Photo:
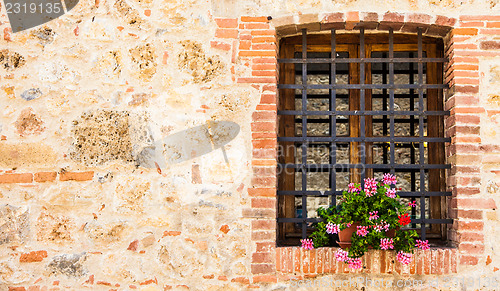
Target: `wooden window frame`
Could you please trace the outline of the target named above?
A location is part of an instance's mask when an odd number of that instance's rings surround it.
[[[280,43],[279,59],[293,59],[296,52],[332,52],[332,46],[335,52],[349,52],[349,58],[359,58],[360,54],[364,53],[363,58],[370,58],[372,52],[406,52],[411,51],[421,54],[426,53],[426,58],[443,58],[443,39],[419,35],[401,34],[382,34],[378,33],[370,34],[347,34],[337,34],[332,30],[333,37],[329,34],[308,34],[305,30],[301,36],[295,36],[282,39]],[[295,172],[285,171],[281,168],[278,172],[278,245],[297,245],[299,239],[307,235],[305,228],[297,229],[296,223],[283,223],[283,218],[295,218],[295,195],[279,195],[280,192],[295,191]],[[429,231],[423,231],[424,238],[432,239],[436,242],[446,242],[447,227],[445,223],[449,224],[451,220],[442,218],[447,218],[447,200],[451,193],[446,192],[445,181],[445,168],[428,168],[428,192],[440,192],[444,195],[429,196],[430,219],[437,220],[447,220],[443,224],[431,223]],[[361,84],[360,75],[364,75],[364,84],[372,84],[371,62],[350,62],[349,67],[349,84]],[[372,137],[372,116],[349,115],[349,137],[362,137],[360,128],[361,118],[365,120],[365,137]],[[349,110],[359,110],[361,106],[360,94],[364,91],[365,110],[372,110],[372,89],[349,89]],[[364,163],[360,159],[359,142],[350,142],[349,163],[354,164],[372,164],[373,149],[370,142],[363,142],[368,150],[363,158]],[[426,111],[444,111],[443,90],[439,88],[435,89],[426,88],[427,107]],[[295,136],[295,115],[278,115],[278,140],[282,137]],[[280,149],[278,159],[278,165],[295,164],[295,146],[293,141],[279,141]],[[295,107],[295,89],[280,88],[278,84],[279,92],[278,111],[298,110]],[[444,137],[444,115],[426,115],[428,130],[427,137]],[[428,142],[428,164],[445,164],[444,143]],[[443,84],[443,66],[436,62],[428,62],[425,75],[427,84]],[[280,62],[280,71],[279,84],[295,84],[295,63]],[[350,169],[351,182],[362,182],[363,175],[357,174],[355,169]],[[366,177],[372,176],[374,171],[367,169]],[[303,205],[307,205],[306,195],[302,195]],[[288,234],[299,234],[294,238],[288,238]],[[304,37],[307,43],[304,50]]]

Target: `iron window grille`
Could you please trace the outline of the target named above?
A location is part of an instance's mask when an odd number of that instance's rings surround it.
[[[444,137],[444,117],[450,113],[444,110],[443,91],[448,86],[443,83],[443,63],[448,61],[443,57],[443,44],[441,39],[423,36],[420,28],[417,35],[386,33],[365,34],[364,28],[357,34],[337,34],[334,29],[328,34],[310,34],[304,29],[301,35],[282,39],[280,43],[280,75],[278,87],[280,97],[278,111],[279,122],[278,139],[279,144],[278,163],[278,245],[298,245],[301,238],[305,238],[312,232],[314,223],[321,220],[315,216],[316,207],[336,205],[338,196],[346,189],[349,182],[360,182],[367,177],[380,178],[383,173],[390,172],[398,177],[399,196],[409,201],[416,201],[417,207],[412,210],[410,228],[417,229],[422,239],[428,239],[436,243],[446,241],[446,225],[453,221],[447,218],[447,201],[452,193],[445,188],[445,170],[451,167],[445,163],[445,146],[451,139]]]

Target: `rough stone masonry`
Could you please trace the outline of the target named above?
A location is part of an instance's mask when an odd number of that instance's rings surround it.
[[[500,285],[500,261],[498,204],[500,195],[500,5],[497,0],[401,0],[397,1],[257,0],[81,0],[70,12],[40,26],[13,34],[2,4],[0,21],[0,290],[169,290],[236,290],[247,289],[282,290],[299,288],[296,280],[348,279],[357,276],[373,279],[412,279],[481,278],[484,286],[475,285],[462,288],[487,290],[486,281],[495,278]],[[366,23],[376,30],[390,26],[399,32],[415,33],[416,26],[424,27],[424,33],[444,38],[447,58],[446,79],[448,87],[445,106],[451,113],[445,124],[447,135],[453,139],[446,155],[452,166],[446,186],[454,193],[448,204],[454,223],[450,229],[451,247],[418,252],[411,266],[399,266],[390,251],[369,252],[364,261],[365,268],[354,275],[333,260],[331,247],[307,252],[295,247],[276,247],[276,157],[277,51],[280,37],[298,34],[303,27],[317,33],[334,27],[349,34]],[[366,290],[365,284],[344,289]],[[438,286],[436,290],[455,289]]]

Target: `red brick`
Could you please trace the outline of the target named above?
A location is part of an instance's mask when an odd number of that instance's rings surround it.
[[[241,50],[240,52],[239,50],[239,56],[247,57],[264,56],[276,56],[276,51],[272,50],[264,51],[266,50],[259,51],[261,50],[257,51],[252,50],[246,51]]]
[[[215,37],[220,38],[237,38],[238,36],[238,30],[236,29],[217,29],[215,35]]]
[[[484,27],[484,22],[478,21],[474,21],[466,22],[460,21],[459,24],[460,27]]]
[[[57,176],[57,172],[40,172],[34,174],[34,178],[35,182],[50,182],[55,180]]]
[[[59,173],[59,180],[62,181],[68,181],[72,180],[77,181],[88,181],[93,179],[94,173],[93,171],[79,172],[71,172],[65,171]]]
[[[244,25],[245,29],[269,29],[270,27],[268,23],[249,23]]]
[[[33,174],[29,173],[8,173],[6,174],[1,174],[0,177],[0,184],[5,183],[32,183],[33,181]]]
[[[482,41],[480,44],[480,48],[484,50],[499,50],[500,48],[500,41]]]
[[[402,14],[390,12],[386,12],[383,17],[383,21],[392,22],[404,22],[404,15]]]
[[[232,279],[231,278],[231,282],[235,282],[245,284],[250,284],[250,280],[248,278],[244,277],[236,277]]]
[[[276,39],[275,37],[265,36],[256,36],[251,39],[252,44],[253,43],[276,43]]]
[[[251,270],[252,274],[264,274],[273,273],[275,272],[275,268],[273,264],[251,264]]]
[[[465,255],[461,255],[460,258],[460,264],[463,265],[477,265],[478,263],[478,257],[474,256]]]
[[[255,121],[270,121],[275,122],[276,118],[276,113],[272,112],[264,111],[257,111],[252,114],[252,119]]]
[[[276,177],[253,177],[251,181],[253,186],[255,186],[260,187],[258,186],[264,187],[275,186],[276,184]]]
[[[265,263],[273,263],[272,254],[270,253],[253,253],[252,258],[252,263],[258,263],[256,264]]]
[[[435,24],[437,25],[444,26],[454,26],[457,20],[454,18],[449,18],[444,16],[438,15],[436,18]]]
[[[252,231],[251,237],[252,241],[268,241],[276,238],[275,235],[277,234],[273,231]]]
[[[277,76],[277,72],[275,71],[252,71],[252,76],[258,76],[256,77],[265,76],[275,77]]]
[[[275,51],[276,49],[276,44],[274,43],[257,43],[252,45],[252,50],[268,50]],[[272,67],[271,69],[273,69]]]
[[[254,197],[275,197],[276,195],[276,189],[274,188],[248,188],[248,192],[249,196]]]
[[[256,17],[246,16],[241,16],[241,21],[244,22],[267,22],[269,21],[267,17],[265,16]]]
[[[416,13],[412,13],[408,15],[408,22],[415,23],[431,24],[431,16],[427,14]]]
[[[239,78],[237,79],[237,83],[274,83],[276,82],[276,78],[270,78],[256,77],[252,77],[250,78]]]
[[[325,15],[321,22],[324,23],[345,22],[344,21],[344,13],[332,13]]]
[[[473,198],[465,198],[463,199],[457,199],[457,207],[462,208],[483,209],[495,209],[496,205],[494,200],[490,198],[489,199]]]
[[[270,198],[252,198],[251,201],[251,206],[254,208],[269,208],[274,209],[276,206],[276,199]]]
[[[463,15],[459,17],[460,20],[465,21],[473,21],[477,20],[484,21],[498,21],[500,20],[500,16],[496,15]]]
[[[274,159],[276,158],[277,150],[274,148],[267,148],[263,149],[254,149],[252,150],[253,156],[251,156],[255,159]]]
[[[458,234],[458,241],[463,242],[475,242],[484,243],[484,236],[482,233],[472,232],[463,232]]]
[[[210,43],[212,48],[220,49],[223,50],[227,51],[231,50],[231,45],[227,43],[218,41],[211,41]]]
[[[486,27],[491,28],[500,28],[500,22],[486,22]]]
[[[355,11],[351,11],[346,13],[346,22],[359,22],[360,20],[359,12]]]
[[[461,231],[482,231],[483,229],[483,222],[481,221],[465,222],[467,221],[457,221],[457,229]]]
[[[275,243],[273,242],[257,242],[256,245],[256,252],[271,252],[274,248],[275,250]],[[279,253],[283,251],[283,248],[277,248],[275,253]]]
[[[274,94],[262,94],[261,97],[260,104],[276,104],[276,95]]]
[[[273,230],[276,228],[276,224],[275,220],[267,220],[259,219],[257,220],[253,220],[252,223],[252,230]]]
[[[274,36],[276,35],[276,31],[273,29],[270,29],[266,30],[252,30],[251,33],[252,36]]]
[[[478,29],[476,28],[457,28],[453,30],[453,34],[456,35],[477,35],[478,33]]]
[[[253,282],[256,283],[276,283],[277,281],[277,277],[274,275],[268,275],[266,276],[254,276],[253,278]]]
[[[273,167],[277,166],[277,163],[275,159],[252,159],[252,166],[273,166]],[[268,188],[274,187],[276,186],[265,186]],[[255,148],[255,143],[254,146]]]
[[[45,258],[47,257],[47,251],[43,250],[39,251],[34,251],[27,253],[22,253],[19,259],[19,262],[24,262],[28,263],[33,262],[40,262]]]
[[[221,18],[216,18],[215,21],[220,28],[237,28],[238,26],[238,21],[237,19]]]
[[[253,43],[249,40],[244,40],[240,41],[239,45],[239,49],[242,50],[247,50],[251,49],[251,44]]]

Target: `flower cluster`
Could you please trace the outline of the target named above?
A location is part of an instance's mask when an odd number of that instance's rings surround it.
[[[408,225],[411,221],[411,220],[408,213],[406,213],[404,214],[399,216],[399,222],[401,226],[403,226]]]
[[[410,253],[406,253],[402,251],[399,251],[396,256],[398,261],[403,264],[407,265],[410,264],[412,256],[412,254]]]
[[[428,241],[428,240],[423,241],[421,240],[416,240],[416,244],[415,246],[423,250],[427,250],[431,248],[430,247]]]
[[[363,237],[367,235],[369,233],[368,228],[368,226],[357,226],[357,230],[356,234]]]
[[[373,212],[369,212],[369,220],[375,220],[379,218],[378,213],[378,211],[371,211]]]
[[[383,229],[386,233],[389,230],[390,226],[391,225],[384,221],[381,221],[380,224],[376,224],[374,227],[374,229],[378,232],[382,232]]]
[[[382,180],[384,184],[393,185],[395,185],[397,182],[397,180],[395,176],[391,174],[387,173],[383,175],[383,180]]]
[[[394,243],[393,239],[391,238],[384,238],[380,240],[380,248],[383,250],[393,249],[394,247],[393,243]]]
[[[306,250],[312,250],[314,248],[314,244],[312,239],[301,239],[302,247],[303,248]]]
[[[377,189],[377,183],[376,179],[372,178],[366,178],[368,179],[364,179],[364,185],[365,189],[364,189],[366,197],[370,197],[374,195],[376,193]]]
[[[343,262],[351,268],[357,269],[362,268],[362,257],[369,248],[387,250],[395,250],[398,255],[397,260],[407,265],[411,260],[414,248],[429,249],[428,241],[415,241],[418,235],[416,231],[411,229],[405,229],[404,226],[412,222],[408,211],[417,206],[415,200],[409,203],[401,201],[396,193],[399,188],[395,187],[397,179],[393,174],[385,174],[380,182],[373,178],[364,179],[362,183],[350,183],[347,190],[342,192],[342,196],[336,205],[327,208],[321,207],[317,210],[318,216],[324,219],[316,224],[316,229],[306,240],[302,240],[302,247],[309,250],[315,247],[332,246],[338,239],[335,234],[342,238],[340,245],[347,248],[338,250],[335,254],[336,261]],[[343,239],[350,236],[350,240]],[[356,225],[355,230],[351,225]]]
[[[393,188],[389,189],[388,189],[386,193],[386,196],[390,198],[396,198],[396,190]]]
[[[329,234],[335,234],[339,232],[340,230],[340,229],[339,225],[335,224],[334,224],[331,222],[329,222],[326,226],[326,232]]]
[[[361,190],[358,185],[354,184],[355,183],[351,183],[349,184],[348,185],[348,192],[351,193],[360,192]]]

